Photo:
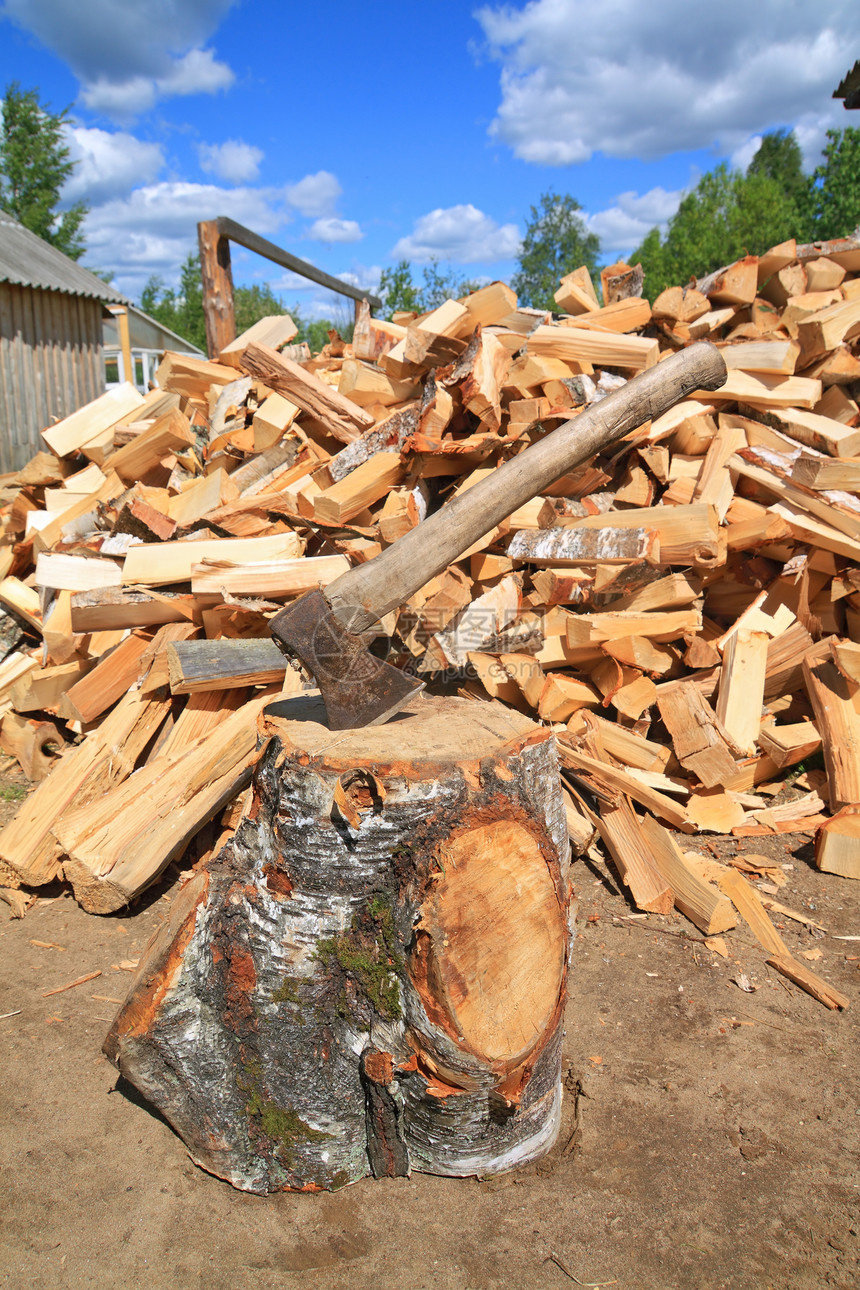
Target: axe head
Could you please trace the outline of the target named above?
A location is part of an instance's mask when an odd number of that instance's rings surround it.
[[[315,679],[325,705],[330,727],[334,730],[350,729],[384,723],[425,686],[420,682],[371,654],[365,639],[344,629],[321,591],[312,591],[302,596],[275,615],[269,625],[273,639],[285,655],[299,660]]]

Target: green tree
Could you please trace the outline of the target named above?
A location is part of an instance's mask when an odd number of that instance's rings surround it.
[[[849,235],[860,225],[860,129],[849,127],[838,131],[828,131],[823,163],[817,167],[813,175],[813,202],[816,239],[831,239]]]
[[[701,277],[747,254],[760,254],[779,242],[803,233],[796,205],[777,179],[762,171],[745,175],[722,164],[703,176],[694,190],[685,197],[669,223],[665,238],[661,239],[657,229],[652,230],[630,259],[642,263],[645,273],[645,290],[652,301],[667,285],[683,285],[691,278]]]
[[[599,238],[588,230],[583,218],[578,212],[582,209],[579,203],[569,195],[561,196],[551,191],[541,195],[539,206],[530,208],[530,216],[519,257],[519,271],[513,276],[511,284],[523,304],[538,308],[555,309],[554,295],[562,276],[585,264],[592,275],[596,274],[600,247]]]
[[[306,342],[313,353],[319,353],[329,341],[329,332],[336,329],[345,341],[351,338],[351,329],[344,326],[337,326],[333,320],[327,318],[309,319],[302,316],[298,304],[288,311],[299,329],[295,338],[295,343]]]
[[[434,259],[423,270],[424,283],[421,293],[422,312],[432,311],[448,299],[457,300],[475,290],[479,285],[476,281],[460,275],[450,266],[445,270],[440,270],[439,261]]]
[[[149,279],[141,295],[141,309],[201,350],[206,351],[206,337],[199,255],[189,253],[182,265],[178,290],[167,287],[160,276],[154,275]]]
[[[262,318],[287,312],[283,300],[274,294],[268,284],[255,284],[249,287],[239,286],[234,289],[234,308],[236,332],[240,334]]]
[[[764,175],[777,182],[785,195],[793,201],[798,217],[798,225],[794,235],[799,240],[806,240],[811,234],[810,180],[803,172],[801,150],[794,132],[782,129],[765,134],[758,149],[747,169],[747,176]]]
[[[27,228],[74,260],[83,255],[85,244],[80,230],[88,208],[80,201],[61,212],[62,188],[74,170],[68,147],[63,140],[63,129],[68,121],[68,109],[54,114],[39,103],[38,89],[22,91],[18,83],[7,85],[2,107],[2,132],[0,136],[0,207]]]
[[[160,276],[154,275],[148,280],[141,295],[140,306],[142,310],[202,350],[206,351],[206,338],[201,275],[199,255],[189,253],[182,265],[178,289],[168,287]],[[263,317],[286,312],[283,300],[274,294],[267,285],[255,284],[251,286],[237,286],[234,290],[234,310],[237,335]]]
[[[411,264],[405,259],[398,262],[393,268],[382,271],[378,293],[382,303],[382,315],[389,320],[395,312],[409,312],[420,313],[424,312],[422,290],[413,283]]]

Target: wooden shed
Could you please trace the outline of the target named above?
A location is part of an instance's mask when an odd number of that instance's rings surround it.
[[[104,392],[103,317],[105,303],[129,304],[125,297],[7,215],[0,212],[0,474],[20,469],[42,446],[40,432],[58,418],[62,418]]]

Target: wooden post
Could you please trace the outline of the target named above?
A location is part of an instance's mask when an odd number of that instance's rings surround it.
[[[116,314],[121,345],[125,380],[135,386],[135,373],[131,349],[128,310],[124,308]]]
[[[236,337],[232,276],[229,240],[220,233],[217,219],[198,223],[198,235],[208,356],[216,360],[220,351]]]
[[[502,1172],[541,1156],[555,1141],[560,1115],[562,1018],[568,948],[568,844],[553,732],[500,705],[423,696],[389,725],[332,734],[317,696],[299,695],[269,703],[261,729],[267,743],[256,770],[252,801],[232,840],[184,885],[146,955],[105,1045],[123,1073],[171,1122],[200,1166],[248,1191],[336,1189],[365,1175],[404,1175],[411,1169],[453,1176]]]

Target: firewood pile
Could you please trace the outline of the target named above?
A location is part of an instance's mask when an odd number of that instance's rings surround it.
[[[585,268],[561,280],[555,314],[519,307],[512,289],[498,281],[425,314],[381,322],[360,306],[351,344],[338,337],[312,357],[287,316],[259,322],[211,362],[168,352],[148,395],[122,385],[42,433],[46,448],[1,485],[0,744],[36,785],[0,836],[0,887],[19,913],[29,890],[64,877],[85,910],[104,914],[126,906],[184,854],[187,868],[213,854],[233,832],[245,806],[257,751],[257,719],[271,695],[307,684],[271,642],[266,623],[285,602],[376,556],[433,510],[664,356],[702,338],[720,345],[730,373],[722,390],[694,394],[520,508],[382,623],[393,663],[477,702],[500,701],[554,728],[565,778],[570,834],[576,853],[601,846],[641,910],[666,914],[676,907],[708,937],[730,930],[739,911],[780,970],[832,1008],[848,1001],[791,956],[747,874],[773,877],[779,867],[762,860],[724,867],[679,844],[676,836],[813,834],[820,869],[860,878],[860,407],[860,236],[825,244],[785,244],[647,302],[638,265],[605,268],[600,302]],[[822,750],[825,770],[796,770]]]

